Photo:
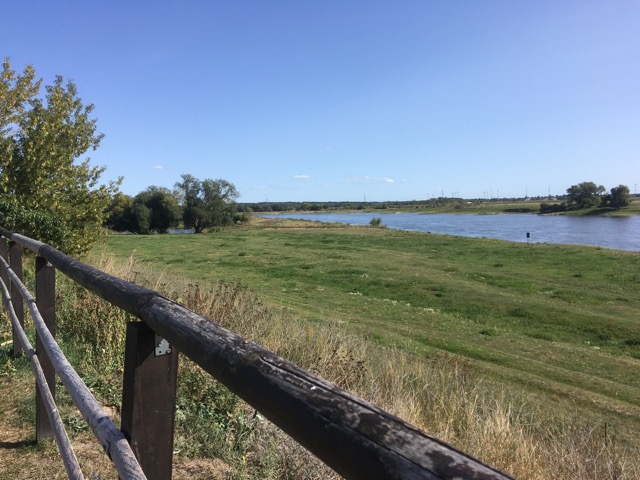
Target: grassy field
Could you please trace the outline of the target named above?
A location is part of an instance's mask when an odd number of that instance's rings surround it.
[[[110,236],[86,261],[123,279],[146,285],[418,426],[423,430],[521,479],[634,479],[640,477],[640,323],[637,318],[640,302],[640,254],[599,248],[515,243],[311,222],[254,218],[252,224],[203,235]],[[174,478],[293,479],[336,478],[330,471],[193,364],[183,359],[179,379]],[[125,315],[58,276],[58,337],[72,362],[117,423],[119,414]],[[65,477],[53,445],[33,445],[33,380],[23,359],[9,356],[10,331],[4,322],[0,324],[0,393],[0,420],[0,478]],[[67,398],[62,394],[61,411],[86,471],[98,478],[113,478],[111,469]]]
[[[110,236],[106,249],[110,255],[134,258],[164,268],[169,282],[172,274],[184,275],[196,282],[228,281],[241,284],[256,292],[263,301],[315,324],[338,321],[353,332],[383,345],[393,345],[421,357],[437,357],[447,352],[467,359],[475,371],[510,390],[538,397],[544,402],[555,403],[599,424],[608,423],[622,440],[637,444],[640,425],[640,323],[637,314],[640,308],[640,256],[636,253],[610,251],[599,248],[547,245],[531,245],[379,229],[318,226],[311,223],[256,219],[251,227],[236,228],[208,235],[170,236]]]

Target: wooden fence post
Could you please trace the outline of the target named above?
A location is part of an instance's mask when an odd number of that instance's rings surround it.
[[[23,277],[22,256],[22,246],[15,242],[11,241],[9,243],[9,264],[11,269],[22,282]],[[20,325],[24,326],[24,305],[22,297],[17,288],[11,286],[10,292],[14,310]],[[16,356],[21,354],[23,350],[18,337],[17,332],[13,328],[13,354]]]
[[[0,255],[8,264],[9,258],[7,239],[3,235],[0,239]],[[0,269],[0,277],[9,290],[9,283],[8,276],[4,270],[5,269]],[[4,290],[3,292],[3,311],[5,311],[4,304],[4,300],[6,300],[4,297]]]
[[[38,256],[36,260],[36,283],[35,288],[37,308],[52,336],[55,337],[56,323],[55,298],[55,269],[45,258]],[[54,438],[54,431],[47,414],[46,409],[40,390],[36,386],[36,436],[37,440]],[[52,396],[55,401],[55,369],[45,350],[40,338],[36,333],[36,352]]]
[[[121,429],[129,441],[133,451],[147,477],[155,480],[172,479],[172,465],[178,358],[178,352],[163,339],[159,337],[143,322],[130,322],[127,326],[121,419]]]

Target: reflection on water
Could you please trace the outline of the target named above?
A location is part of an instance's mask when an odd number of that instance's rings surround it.
[[[381,217],[383,224],[390,228],[473,237],[485,237],[520,242],[527,242],[527,233],[531,234],[529,242],[593,245],[619,250],[640,251],[640,217],[606,217],[546,216],[530,214],[504,214],[494,215],[397,213],[393,214],[375,213],[335,213],[297,214],[275,214],[280,218],[290,218],[329,222],[336,222],[354,225],[368,225],[372,218]],[[259,216],[269,217],[274,215],[259,214]]]

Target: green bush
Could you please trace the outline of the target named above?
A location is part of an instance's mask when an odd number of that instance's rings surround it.
[[[35,210],[23,207],[16,201],[14,197],[6,196],[0,196],[0,216],[1,222],[0,226],[9,230],[50,244],[57,248],[63,247],[69,234],[64,224],[59,221],[53,213]]]

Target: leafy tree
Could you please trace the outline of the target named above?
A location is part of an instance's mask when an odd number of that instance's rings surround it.
[[[621,185],[618,186],[611,189],[609,194],[603,199],[603,205],[613,207],[611,208],[619,209],[630,205],[631,201],[631,195],[629,189],[626,185]]]
[[[584,208],[594,207],[600,205],[601,201],[601,196],[605,194],[606,190],[603,186],[598,186],[592,182],[583,182],[577,185],[572,185],[567,191],[569,207]]]
[[[181,175],[182,181],[178,182],[174,185],[174,195],[177,197],[183,208],[183,223],[185,228],[193,228],[196,233],[201,233],[205,227],[206,212],[204,209],[204,204],[201,193],[202,191],[202,183],[192,175],[188,174]]]
[[[231,224],[236,208],[236,201],[239,195],[234,185],[226,180],[220,179],[215,180],[207,179],[202,182],[204,207],[209,214],[210,226],[222,226]]]
[[[15,74],[7,58],[3,64],[0,76],[0,198],[5,206],[14,205],[13,214],[2,218],[3,226],[51,244],[67,253],[78,254],[87,251],[103,231],[102,227],[112,195],[117,192],[120,181],[101,186],[100,178],[105,168],[91,166],[88,158],[78,161],[89,149],[95,150],[104,136],[97,132],[96,120],[91,117],[94,107],[90,104],[85,106],[78,97],[75,85],[58,75],[52,85],[46,86],[44,96],[40,94],[41,80],[36,80],[33,66],[26,67],[23,74]],[[55,230],[37,228],[38,224],[20,217],[30,211],[35,217],[53,219],[57,225]]]
[[[134,199],[132,207],[136,221],[137,232],[142,233],[149,233],[154,231],[158,233],[166,233],[169,228],[178,226],[181,214],[181,211],[177,201],[170,191],[163,187],[151,186],[137,195]],[[144,206],[147,210],[140,207]]]
[[[142,203],[136,202],[132,204],[130,211],[131,225],[131,231],[137,233],[144,234],[148,234],[152,233],[151,222],[151,210],[145,205]]]
[[[107,210],[107,217],[105,221],[105,226],[115,231],[134,231],[136,224],[132,212],[133,198],[123,193],[119,192],[113,196],[110,205]]]
[[[201,181],[188,174],[181,175],[182,181],[175,184],[176,196],[180,198],[183,208],[183,220],[185,228],[194,228],[195,233],[201,233],[204,229],[231,224],[236,210],[236,201],[239,195],[234,185],[226,180],[220,179],[215,180],[207,179]]]

